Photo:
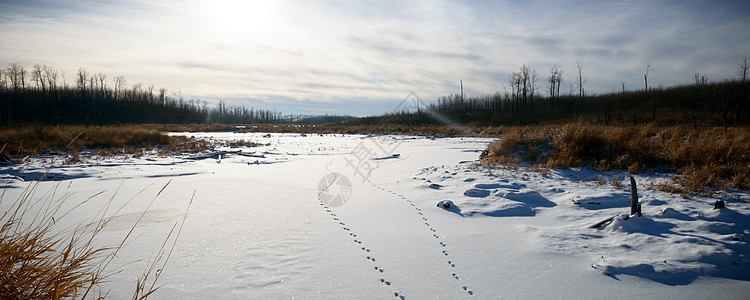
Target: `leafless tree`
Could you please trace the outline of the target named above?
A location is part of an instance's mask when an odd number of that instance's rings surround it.
[[[165,101],[167,97],[167,89],[162,87],[162,88],[159,89],[159,95],[158,100],[159,98],[159,103],[160,105],[164,105]]]
[[[44,80],[43,71],[43,65],[36,63],[36,65],[35,63],[31,72],[31,76],[32,80],[36,83],[37,88],[42,90],[42,92],[46,94],[46,80]]]
[[[100,91],[102,94],[107,89],[106,82],[107,75],[102,73],[97,73],[93,75],[95,76],[95,77],[98,82],[97,84]]]
[[[554,65],[550,72],[550,76],[548,80],[550,84],[548,88],[548,92],[551,99],[559,98],[559,92],[561,81],[562,71],[559,65]]]
[[[20,67],[18,75],[20,79],[21,83],[21,87],[23,91],[24,90],[26,89],[25,82],[26,84],[26,79],[28,74],[24,67]]]
[[[579,90],[579,97],[582,98],[584,97],[584,84],[586,81],[582,79],[583,65],[583,64],[577,62],[578,78],[576,82],[576,84]]]
[[[645,71],[644,76],[645,90],[648,91],[648,77],[649,71],[654,70],[650,65],[651,64],[648,64],[646,69],[646,73]]]
[[[97,89],[96,87],[96,83],[98,82],[96,79],[96,74],[94,74],[88,77],[89,85],[89,89],[92,95],[92,98],[96,98]]]
[[[148,99],[148,102],[153,104],[154,100],[154,96],[153,92],[154,88],[154,85],[153,84],[148,87],[147,95]]]
[[[16,72],[18,67],[21,67],[16,63],[9,63],[7,68],[5,69],[5,73],[12,88],[15,92],[19,89],[20,85],[20,83],[17,78]]]
[[[61,87],[65,88],[68,88],[67,81],[65,74],[64,70],[63,72],[62,70],[60,73],[62,77],[63,81],[63,86]]]
[[[524,65],[521,66],[520,73],[520,78],[522,86],[522,99],[525,105],[525,103],[528,98],[529,90],[530,86],[529,77],[529,67],[524,64]]]
[[[748,56],[744,56],[741,64],[738,64],[738,75],[742,78],[742,82],[746,82],[749,68],[748,63]]]
[[[7,88],[7,80],[5,74],[5,70],[2,68],[0,68],[0,90],[6,90]]]
[[[140,96],[141,92],[142,83],[140,81],[132,86],[132,93],[131,98],[136,101],[138,101],[142,100]]]
[[[23,92],[25,89],[25,81],[27,74],[23,67],[19,64],[14,62],[9,64],[5,72],[13,88],[13,93]],[[7,101],[8,105],[7,113],[8,117],[8,126],[12,126],[13,116],[12,101]]]
[[[43,70],[43,75],[44,79],[47,83],[47,84],[49,91],[53,91],[57,89],[57,82],[58,72],[51,67],[47,66],[48,65],[43,65],[42,72]]]
[[[18,91],[20,89],[25,89],[25,82],[26,72],[22,66],[14,62],[9,64],[5,72],[9,79],[14,91]]]
[[[119,75],[113,78],[114,84],[114,95],[115,101],[118,101],[126,83],[126,81],[123,75]]]
[[[89,73],[88,72],[85,68],[81,67],[77,70],[76,77],[76,84],[79,89],[85,94],[87,81],[89,77]]]
[[[537,86],[537,71],[534,69],[529,67],[529,74],[530,80],[529,78],[530,84],[530,99],[532,99],[533,100],[536,95],[537,91],[536,84]]]
[[[705,85],[706,83],[706,79],[705,75],[700,75],[699,73],[695,73],[694,76],[694,80],[696,85]]]
[[[516,72],[512,72],[509,76],[509,83],[511,87],[511,93],[514,100],[518,100],[520,91],[521,78],[520,74]]]

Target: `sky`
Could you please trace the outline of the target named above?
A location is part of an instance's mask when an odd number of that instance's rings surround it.
[[[159,0],[90,1],[86,0],[0,0],[0,67],[15,62],[29,68],[40,62],[64,72],[67,84],[73,85],[75,71],[82,66],[92,73],[105,73],[109,79],[122,74],[130,86],[137,83],[168,89],[173,96],[203,100],[279,111],[288,114],[342,114],[365,116],[391,112],[412,92],[427,104],[441,96],[460,93],[460,81],[467,96],[480,96],[508,90],[508,76],[525,64],[536,70],[542,95],[552,67],[557,64],[563,70],[561,93],[569,93],[577,75],[577,63],[581,63],[586,93],[605,93],[616,91],[644,89],[643,75],[650,64],[649,87],[667,87],[691,82],[697,72],[711,81],[737,78],[737,66],[750,51],[750,1],[652,1],[434,1],[412,0],[353,1]]]

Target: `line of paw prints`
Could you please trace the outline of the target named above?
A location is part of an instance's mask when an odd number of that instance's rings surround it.
[[[389,190],[377,185],[370,180],[372,171],[389,163],[379,165],[375,168],[368,170],[365,180],[367,182],[374,187],[381,190],[381,191],[388,192],[398,197],[407,202],[410,206],[414,208],[423,221],[425,226],[431,231],[433,237],[437,239],[441,238],[437,234],[435,228],[430,225],[429,221],[424,214],[421,209],[415,205],[412,201],[404,196],[393,191]],[[473,290],[470,290],[465,284],[461,288],[469,294],[469,295],[473,296],[474,294]],[[451,274],[454,279],[458,280],[460,279],[457,273],[453,272]],[[450,260],[447,260],[448,264],[453,268],[455,268],[455,264]],[[445,249],[440,252],[446,257],[448,257],[448,253]],[[444,248],[447,246],[443,241],[439,241],[440,246]],[[387,283],[387,281],[383,281],[381,278],[381,282]],[[395,296],[399,296],[397,292]],[[403,297],[400,298],[404,299]]]
[[[320,197],[322,191],[318,193],[318,200],[327,213],[332,217],[333,221],[337,222],[342,230],[344,230],[351,237],[353,242],[365,253],[365,257],[369,262],[373,263],[377,262],[376,258],[371,254],[371,249],[366,246],[351,229],[347,227],[345,223],[334,213],[330,207],[328,207]],[[375,265],[373,269],[376,272],[382,274],[386,271],[381,265]],[[392,286],[392,282],[382,277],[378,279],[382,283],[388,286]],[[400,299],[406,299],[405,295],[398,291],[394,291],[394,296]],[[327,190],[327,186],[323,191]]]
[[[428,218],[423,213],[421,208],[417,207],[411,200],[402,195],[395,192],[376,185],[368,180],[369,183],[375,187],[385,192],[388,192],[398,197],[403,200],[416,210],[415,211],[421,219],[423,223],[431,233],[433,237],[439,241],[439,244],[443,250],[441,250],[441,254],[447,258],[450,255],[446,249],[447,245],[445,242],[439,240],[440,236],[438,235],[436,230],[430,223]],[[470,289],[464,284],[461,288],[465,291],[470,295],[474,296],[474,291]],[[448,265],[452,268],[456,267],[455,263],[451,260],[447,260]],[[451,275],[454,279],[459,280],[460,278],[457,273],[453,272],[452,271]]]

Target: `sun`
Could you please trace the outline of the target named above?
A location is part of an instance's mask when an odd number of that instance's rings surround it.
[[[215,28],[225,34],[236,35],[258,34],[273,26],[274,20],[274,1],[250,0],[214,0],[212,1],[206,1],[208,6],[208,13]]]

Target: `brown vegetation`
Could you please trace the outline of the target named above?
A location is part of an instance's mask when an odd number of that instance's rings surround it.
[[[440,136],[472,135],[480,132],[467,130],[466,127],[435,125],[422,125],[414,126],[390,123],[384,124],[370,124],[366,123],[360,124],[355,120],[350,120],[346,124],[336,123],[320,125],[286,124],[258,124],[236,125],[206,124],[176,125],[142,125],[157,130],[171,132],[251,132],[274,133],[294,133],[317,134],[401,134],[418,135],[422,134]]]
[[[485,129],[481,134],[501,136],[500,140],[488,146],[488,154],[484,161],[488,164],[506,163],[517,157],[534,165],[547,168],[588,167],[598,170],[626,170],[631,173],[640,173],[646,171],[675,171],[679,176],[674,176],[671,183],[657,185],[656,188],[681,193],[691,192],[705,194],[713,194],[715,188],[727,189],[731,188],[746,189],[750,188],[750,177],[747,172],[750,168],[750,132],[745,128],[695,128],[691,126],[677,126],[661,127],[648,125],[619,127],[586,125],[577,122],[563,126],[493,127]]]
[[[58,233],[57,223],[80,205],[102,194],[98,193],[86,199],[67,212],[60,211],[63,204],[71,199],[71,194],[66,193],[58,199],[53,197],[55,191],[46,194],[48,198],[34,199],[39,180],[29,184],[25,190],[0,217],[0,299],[56,299],[85,298],[89,295],[96,299],[103,299],[106,295],[101,286],[111,274],[107,267],[131,235],[138,221],[134,224],[118,246],[112,247],[95,247],[94,239],[106,224],[105,216],[106,210],[111,205],[113,197],[108,201],[93,230],[79,230],[87,227],[78,227],[70,233]],[[132,299],[146,299],[160,288],[155,284],[169,259],[169,257],[179,236],[182,224],[174,236],[175,223],[156,257],[149,260],[145,271],[136,281],[136,289]],[[166,184],[151,202],[152,204],[169,183]],[[172,240],[171,250],[166,248],[170,239]],[[4,200],[5,193],[1,193],[0,202]]]
[[[192,152],[205,150],[207,146],[205,142],[195,141],[183,136],[170,136],[154,128],[156,126],[138,125],[110,126],[90,126],[68,125],[66,126],[42,126],[8,127],[0,128],[0,153],[16,158],[48,152],[69,153],[76,153],[86,149],[105,155],[125,153],[141,153],[145,150],[157,148],[164,153],[169,153],[177,151],[188,151]]]

